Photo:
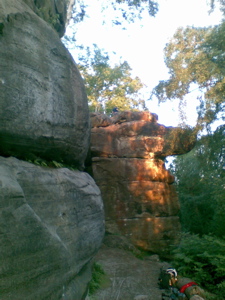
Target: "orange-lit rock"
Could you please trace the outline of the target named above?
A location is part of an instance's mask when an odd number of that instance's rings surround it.
[[[191,131],[186,129],[167,127],[159,124],[154,121],[149,121],[139,120],[137,121],[132,121],[113,124],[102,127],[94,127],[91,131],[91,148],[92,156],[94,157],[98,156],[109,157],[113,156],[122,158],[125,157],[148,158],[151,153],[155,157],[165,157],[167,156],[186,153],[193,148],[195,141]]]
[[[95,175],[95,180],[100,183],[102,180],[113,181],[114,183],[115,179],[120,182],[127,181],[157,181],[161,182],[174,183],[174,176],[166,169],[163,161],[159,159],[150,159],[128,158],[119,159],[117,158],[112,158],[98,157],[93,159],[93,168]]]
[[[163,159],[167,156],[186,153],[192,149],[195,141],[190,130],[179,128],[167,127],[157,123],[157,115],[147,112],[122,112],[110,118],[104,115],[96,114],[92,114],[91,121],[92,125],[91,136],[91,145],[90,150],[92,158],[92,174],[101,191],[105,207],[106,229],[109,233],[118,233],[124,235],[135,245],[143,249],[164,255],[168,254],[170,246],[177,243],[180,230],[178,197],[173,184],[174,178],[165,167]]]
[[[91,113],[90,116],[92,127],[103,127],[118,123],[134,121],[142,120],[143,121],[153,122],[157,122],[158,118],[156,114],[145,111],[138,111],[134,112],[128,111],[124,111],[117,114],[110,118],[110,117],[104,114],[98,113]]]

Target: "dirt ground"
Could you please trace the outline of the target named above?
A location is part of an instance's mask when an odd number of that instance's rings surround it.
[[[119,249],[111,245],[106,246],[104,243],[95,258],[95,262],[101,265],[105,272],[106,281],[96,293],[87,299],[94,300],[161,300],[163,291],[158,288],[158,279],[161,267],[169,267],[168,263],[160,261],[158,255],[149,255],[141,259],[136,257],[129,249]]]

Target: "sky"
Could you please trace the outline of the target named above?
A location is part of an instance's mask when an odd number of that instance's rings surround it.
[[[76,43],[86,46],[90,46],[94,44],[108,52],[116,52],[115,60],[120,58],[127,61],[132,69],[133,75],[139,77],[146,86],[146,91],[143,95],[143,99],[146,100],[150,97],[150,91],[158,84],[159,80],[164,80],[168,78],[168,71],[165,65],[164,60],[163,50],[166,44],[173,35],[178,27],[194,26],[201,27],[219,24],[222,18],[222,16],[218,9],[213,13],[209,15],[209,6],[207,6],[207,0],[159,0],[159,11],[155,17],[150,17],[147,13],[143,16],[142,20],[126,26],[127,30],[123,30],[118,26],[113,26],[109,20],[104,26],[102,25],[103,17],[100,4],[103,0],[91,0],[87,13],[90,17],[79,24],[73,25],[77,28],[76,39]],[[178,101],[168,102],[159,106],[157,101],[146,101],[146,105],[151,112],[159,114],[159,123],[169,126],[176,126],[179,124]],[[191,94],[187,100],[187,123],[194,127],[196,120],[195,108],[197,104],[196,100],[197,94]],[[105,19],[110,20],[115,11],[109,10],[106,14]],[[71,52],[76,62],[77,52],[70,49]],[[70,34],[72,28],[68,28],[67,34]]]

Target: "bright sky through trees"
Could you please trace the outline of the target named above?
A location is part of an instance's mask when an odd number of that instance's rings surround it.
[[[146,89],[143,97],[145,101],[150,97],[150,91],[157,85],[159,80],[167,79],[167,69],[164,63],[163,50],[166,44],[173,35],[178,27],[183,26],[206,26],[219,24],[222,18],[222,14],[217,10],[210,15],[208,14],[209,8],[207,5],[207,0],[159,0],[159,11],[155,17],[149,17],[148,12],[141,21],[136,20],[134,24],[125,25],[127,30],[122,30],[121,26],[113,26],[110,20],[115,12],[112,10],[101,12],[100,4],[102,0],[91,0],[86,12],[90,17],[79,24],[73,25],[77,27],[76,41],[77,45],[91,46],[93,44],[97,44],[99,48],[103,48],[107,52],[116,52],[117,58],[122,57],[122,60],[127,60],[133,71],[133,75],[139,77],[146,85]],[[147,106],[151,112],[156,112],[159,116],[159,123],[169,126],[176,126],[179,121],[177,107],[178,101],[161,104],[159,107],[156,101],[147,101]],[[191,106],[187,106],[188,114],[188,123],[194,126],[195,118],[195,107]],[[76,60],[76,52],[70,51]],[[197,97],[194,93],[188,97]],[[103,26],[103,18],[106,23]]]

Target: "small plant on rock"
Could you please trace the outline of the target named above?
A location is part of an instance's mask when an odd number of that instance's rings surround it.
[[[92,278],[89,284],[89,294],[90,296],[94,294],[100,287],[104,277],[105,273],[101,265],[97,263],[94,263],[92,267]]]

